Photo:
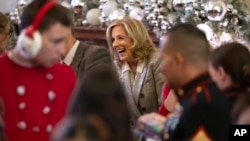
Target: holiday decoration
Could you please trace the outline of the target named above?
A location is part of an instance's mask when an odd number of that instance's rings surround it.
[[[129,13],[129,16],[137,19],[138,20],[142,21],[144,17],[144,12],[141,8],[137,7],[132,7]]]
[[[210,1],[207,3],[205,7],[206,13],[207,18],[212,21],[221,21],[224,17],[227,11],[227,8],[225,2],[216,0],[211,0],[213,1]]]
[[[105,16],[109,16],[109,14],[110,14],[115,10],[118,8],[118,4],[114,1],[108,1],[102,5],[102,9],[104,13]]]
[[[195,25],[205,32],[209,41],[210,41],[211,45],[215,47],[227,42],[236,41],[249,45],[250,41],[250,29],[249,25],[250,21],[250,13],[246,5],[245,1],[241,0],[90,0],[60,0],[63,6],[69,7],[75,12],[76,26],[80,26],[84,28],[90,28],[102,30],[105,30],[108,25],[113,21],[128,16],[135,18],[143,22],[149,31],[153,31],[157,36],[159,38],[167,32],[169,28],[179,23],[190,23]],[[11,20],[18,22],[22,8],[28,0],[18,0],[23,2],[22,6],[19,2],[16,9],[10,12],[10,10],[6,10],[9,14]],[[1,3],[4,0],[0,0]]]
[[[111,22],[117,19],[121,19],[125,17],[126,15],[125,11],[122,9],[118,9],[114,10],[111,14],[110,13],[108,18]]]
[[[86,19],[88,22],[89,23],[92,25],[98,25],[100,23],[99,19],[100,13],[101,15],[101,10],[96,8],[92,8],[94,9],[89,10],[86,16]]]

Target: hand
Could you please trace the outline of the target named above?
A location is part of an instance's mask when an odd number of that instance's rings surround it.
[[[138,120],[136,128],[136,132],[144,137],[156,139],[160,139],[162,136],[163,130],[165,126],[166,118],[163,116],[159,114],[155,113],[152,113],[148,114],[141,116]]]
[[[138,122],[141,122],[146,123],[153,120],[160,122],[158,123],[163,123],[163,125],[166,121],[166,117],[163,116],[159,114],[155,113],[148,113],[150,114],[141,115],[143,116],[139,117]]]

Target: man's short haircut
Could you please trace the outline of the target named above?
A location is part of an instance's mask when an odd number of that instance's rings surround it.
[[[168,50],[169,51],[173,50],[182,53],[185,58],[188,61],[194,63],[207,63],[210,51],[211,51],[211,47],[208,40],[207,39],[205,33],[199,29],[194,25],[190,24],[183,23],[175,26],[169,30],[168,31],[166,35],[167,36],[170,43],[170,46],[166,47],[163,48],[164,51]]]
[[[67,9],[67,8],[62,6],[59,4],[58,4],[48,11],[48,12],[43,19],[38,29],[41,33],[42,32],[49,29],[51,25],[58,23],[62,24],[63,26],[70,27],[71,25],[71,21],[73,17],[72,17],[68,14],[64,14],[64,13]],[[31,25],[35,17],[43,5],[49,1],[50,0],[34,0],[34,1],[27,5],[23,11],[23,12],[20,18],[21,20],[20,26],[20,30],[22,30],[26,28]]]

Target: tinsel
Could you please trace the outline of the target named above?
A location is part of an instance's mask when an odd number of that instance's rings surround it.
[[[167,32],[169,28],[179,23],[190,23],[196,25],[201,25],[207,29],[211,28],[212,33],[210,41],[213,46],[218,46],[226,42],[237,41],[249,45],[250,41],[250,13],[246,5],[245,1],[241,0],[115,0],[60,0],[61,3],[67,3],[69,8],[70,8],[74,11],[76,19],[76,26],[80,26],[84,28],[91,28],[103,30],[114,20],[126,16],[132,16],[141,20],[149,30],[154,32],[159,38]],[[20,4],[17,4],[17,9],[9,14],[12,21],[18,22],[18,18],[22,8]],[[93,8],[97,8],[101,10],[101,14],[96,17],[99,19],[90,19],[86,19],[87,14],[91,15],[93,13],[89,13]],[[88,20],[94,21],[97,20],[101,21],[97,26],[95,21],[92,25]],[[115,9],[113,2],[109,1],[114,1],[119,5]],[[109,4],[113,4],[112,8]]]

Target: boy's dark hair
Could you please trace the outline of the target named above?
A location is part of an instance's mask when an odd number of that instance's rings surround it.
[[[41,33],[42,32],[49,29],[51,25],[56,24],[54,23],[59,23],[65,26],[70,27],[72,23],[71,21],[73,17],[67,14],[64,14],[64,10],[65,11],[68,9],[58,4],[48,11],[48,12],[42,20],[38,29]],[[27,5],[23,11],[23,12],[20,18],[21,20],[20,26],[20,30],[22,30],[26,28],[31,25],[35,17],[41,8],[43,6],[49,1],[47,0],[34,0],[34,1]]]

